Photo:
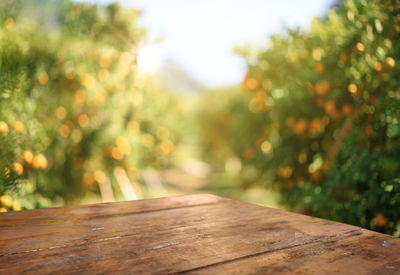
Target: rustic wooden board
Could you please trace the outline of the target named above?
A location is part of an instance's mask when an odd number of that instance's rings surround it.
[[[338,273],[379,274],[400,274],[400,239],[352,226],[269,208],[239,202],[211,195],[192,195],[186,196],[102,204],[0,213],[0,273],[9,274],[15,273],[52,274],[69,273],[150,273],[157,274],[164,273],[233,274],[288,273],[321,274]]]

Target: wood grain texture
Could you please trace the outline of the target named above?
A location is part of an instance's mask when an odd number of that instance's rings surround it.
[[[190,195],[185,196],[155,199],[25,211],[0,213],[0,273],[65,274],[73,273],[90,274],[107,273],[154,274],[177,273],[217,274],[253,274],[278,273],[321,274],[338,273],[379,274],[400,274],[400,239],[352,226],[269,208],[239,202],[211,195]]]

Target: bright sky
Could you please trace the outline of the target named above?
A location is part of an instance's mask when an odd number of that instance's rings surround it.
[[[307,27],[314,16],[323,16],[333,0],[203,0],[123,0],[119,2],[125,6],[136,7],[144,10],[139,22],[149,30],[149,44],[144,48],[142,63],[148,69],[155,69],[162,60],[170,59],[184,68],[194,77],[208,86],[213,86],[237,83],[241,81],[245,73],[246,69],[244,61],[232,52],[234,46],[250,43],[258,45],[266,45],[268,36],[282,30],[285,26],[294,27],[299,25]],[[90,1],[104,4],[112,1],[108,0],[94,0]]]

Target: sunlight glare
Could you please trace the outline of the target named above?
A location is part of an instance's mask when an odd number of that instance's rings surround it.
[[[138,63],[139,67],[145,71],[152,72],[156,71],[161,65],[161,58],[160,53],[156,47],[152,46],[148,46],[143,48],[139,51],[138,58]]]

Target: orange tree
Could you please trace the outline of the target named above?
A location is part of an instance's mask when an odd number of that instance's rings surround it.
[[[127,177],[133,180],[139,179],[139,170],[148,167],[160,167],[169,165],[178,136],[172,129],[179,107],[176,99],[153,82],[149,83],[144,75],[137,71],[136,62],[137,49],[145,31],[137,26],[136,19],[139,14],[138,10],[122,9],[115,3],[102,9],[90,4],[77,4],[65,0],[59,18],[59,27],[55,30],[49,30],[17,16],[19,12],[2,6],[1,46],[0,135],[1,152],[0,157],[0,195],[6,194],[5,200],[10,202],[9,194],[20,197],[23,206],[30,208],[50,205],[54,201],[70,201],[86,192],[97,192],[97,183],[108,182],[118,194],[114,168],[122,168]],[[13,209],[9,203],[2,203],[3,210]]]
[[[400,219],[400,127],[399,59],[400,55],[400,7],[396,1],[354,1],[345,1],[343,6],[335,10],[329,10],[325,18],[314,20],[309,30],[288,30],[285,34],[272,36],[267,50],[261,52],[249,62],[248,73],[243,83],[246,90],[250,91],[253,96],[250,103],[257,114],[263,114],[263,127],[255,129],[264,140],[261,144],[252,144],[252,149],[257,152],[250,161],[260,171],[274,171],[273,184],[280,191],[283,203],[300,212],[353,224],[383,232],[394,233]]]

